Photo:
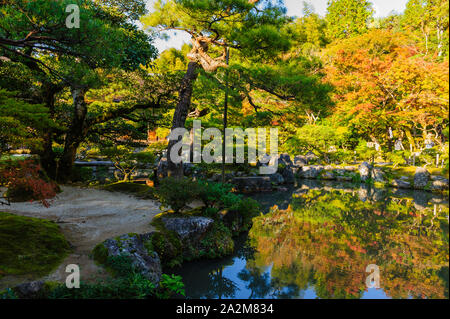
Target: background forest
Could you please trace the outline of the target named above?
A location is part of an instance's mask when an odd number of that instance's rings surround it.
[[[51,178],[64,182],[68,180],[76,157],[99,156],[124,158],[137,147],[147,148],[147,138],[160,142],[150,144],[144,157],[166,148],[165,138],[173,126],[191,126],[194,119],[200,119],[204,127],[222,127],[225,93],[228,82],[228,127],[278,127],[280,131],[279,151],[297,155],[311,151],[328,163],[375,159],[401,165],[409,164],[448,167],[449,36],[448,21],[448,0],[410,0],[404,13],[376,19],[371,2],[363,0],[329,0],[326,17],[315,14],[313,5],[305,2],[299,18],[287,17],[283,2],[234,0],[206,1],[177,0],[156,2],[152,13],[147,12],[144,0],[77,0],[50,1],[0,0],[0,148],[3,154],[18,149],[40,155],[41,164]],[[153,43],[166,30],[189,32],[193,42],[179,50],[174,49],[158,52]],[[67,5],[74,2],[80,4],[80,28],[68,29],[65,24]],[[178,114],[175,110],[183,109],[186,114]],[[225,61],[229,49],[229,67]]]

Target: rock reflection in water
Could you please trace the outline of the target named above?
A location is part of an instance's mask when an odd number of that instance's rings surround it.
[[[263,216],[256,218],[247,238],[243,236],[235,254],[227,259],[188,264],[180,272],[186,284],[187,296],[193,298],[448,298],[449,246],[448,199],[425,192],[378,189],[367,187],[355,189],[343,184],[315,183],[307,182],[287,191],[273,194],[260,194],[253,196],[264,205],[267,213]],[[375,263],[380,269],[380,289],[366,288],[366,266]]]

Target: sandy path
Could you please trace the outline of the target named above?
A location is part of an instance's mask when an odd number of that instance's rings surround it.
[[[74,246],[74,252],[66,258],[59,268],[42,279],[49,280],[65,281],[66,276],[65,267],[69,264],[79,264],[81,272],[81,280],[90,280],[94,278],[104,276],[102,268],[95,265],[93,261],[89,258],[89,254],[96,245],[106,239],[127,233],[146,233],[153,230],[152,226],[149,224],[155,215],[160,213],[159,203],[153,200],[142,200],[125,194],[93,189],[68,186],[62,186],[63,192],[52,201],[50,207],[46,208],[38,203],[13,203],[9,206],[4,206],[0,208],[3,211],[25,216],[43,218],[57,222],[67,239]],[[16,277],[11,276],[0,279],[0,288],[36,278]]]

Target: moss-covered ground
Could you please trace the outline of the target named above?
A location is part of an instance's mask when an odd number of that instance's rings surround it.
[[[0,212],[0,277],[7,275],[23,275],[27,274],[38,275],[44,275],[48,273],[58,266],[71,250],[69,244],[56,223],[41,219],[14,215],[9,213]]]

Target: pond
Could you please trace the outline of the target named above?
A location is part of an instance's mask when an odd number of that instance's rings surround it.
[[[237,298],[241,299],[264,298],[422,298],[449,298],[449,209],[448,198],[426,192],[362,187],[357,190],[350,185],[327,182],[305,181],[292,188],[274,193],[263,193],[251,196],[264,206],[264,214],[254,219],[254,224],[249,233],[238,238],[235,253],[227,259],[187,263],[178,271],[186,285],[187,298]],[[376,267],[366,272],[368,265]],[[379,270],[379,280],[373,275]]]

